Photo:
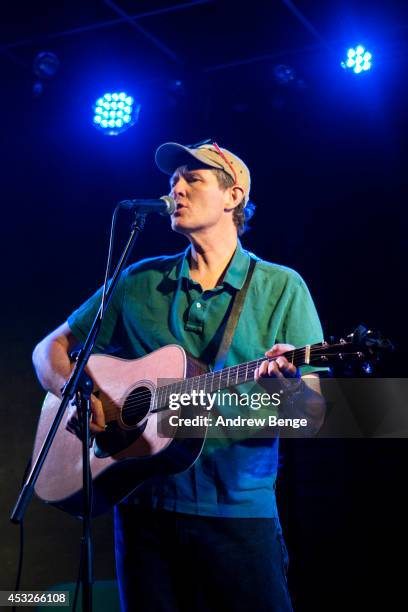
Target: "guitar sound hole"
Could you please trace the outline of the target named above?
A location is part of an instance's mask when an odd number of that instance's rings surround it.
[[[122,419],[125,425],[134,427],[142,421],[149,412],[151,399],[151,391],[148,387],[142,386],[133,390],[128,396],[122,409]]]

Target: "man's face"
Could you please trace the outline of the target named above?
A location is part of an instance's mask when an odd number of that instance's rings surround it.
[[[227,215],[224,209],[232,207],[230,189],[223,191],[219,184],[216,176],[210,169],[198,168],[191,166],[182,166],[175,171],[170,182],[171,188],[170,195],[175,199],[177,206],[171,217],[173,230],[188,235],[198,231],[206,230],[232,222],[232,215]]]

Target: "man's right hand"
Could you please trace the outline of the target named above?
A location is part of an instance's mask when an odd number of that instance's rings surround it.
[[[102,403],[93,393],[91,396],[91,408],[90,431],[91,434],[96,434],[105,431],[105,418]],[[66,429],[81,439],[81,430],[77,408],[76,406],[71,404],[68,410],[68,417]]]
[[[33,353],[33,360],[37,375],[41,384],[45,390],[52,392],[56,396],[61,397],[61,389],[68,379],[72,370],[72,366],[69,355],[73,350],[77,349],[80,344],[70,328],[68,322],[65,322],[40,342],[36,347]],[[101,401],[92,393],[91,398],[91,406],[90,433],[95,434],[105,431],[105,417]],[[76,406],[71,405],[68,410],[67,430],[81,438],[80,427]]]

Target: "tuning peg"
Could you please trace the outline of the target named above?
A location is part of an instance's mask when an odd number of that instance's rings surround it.
[[[359,325],[354,331],[351,335],[352,335],[352,341],[354,345],[360,346],[364,344],[366,338],[367,330],[363,325]]]

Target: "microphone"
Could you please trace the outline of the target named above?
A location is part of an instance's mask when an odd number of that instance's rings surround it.
[[[120,207],[132,210],[133,209],[142,214],[147,214],[155,212],[164,215],[170,215],[176,210],[176,202],[171,196],[163,196],[157,199],[144,199],[124,200],[119,203]]]

